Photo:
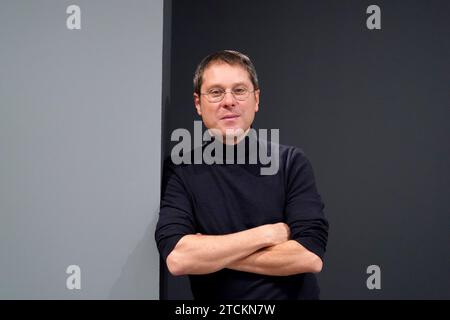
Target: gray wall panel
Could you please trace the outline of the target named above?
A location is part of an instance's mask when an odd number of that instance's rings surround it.
[[[0,221],[0,299],[75,299],[139,298],[154,299],[159,298],[159,258],[153,238],[159,204],[160,182],[161,98],[163,1],[117,1],[2,1],[0,13]],[[68,30],[66,26],[66,7],[75,3],[81,7],[81,30]],[[73,264],[81,267],[81,290],[67,290],[66,285],[66,267]]]

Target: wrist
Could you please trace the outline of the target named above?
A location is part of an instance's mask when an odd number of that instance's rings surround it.
[[[258,227],[259,236],[258,238],[260,239],[261,247],[262,248],[275,245],[275,241],[273,231],[270,224],[266,224]]]

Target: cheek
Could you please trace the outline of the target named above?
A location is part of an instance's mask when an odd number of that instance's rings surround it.
[[[216,121],[216,120],[218,116],[218,109],[214,106],[205,106],[204,112],[204,117],[208,119],[206,120],[212,121]]]
[[[252,117],[255,112],[255,105],[250,105],[248,106],[242,110],[243,115],[247,118]]]

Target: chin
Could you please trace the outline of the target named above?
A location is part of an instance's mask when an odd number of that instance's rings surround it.
[[[223,128],[221,131],[223,136],[231,136],[233,137],[242,135],[245,131],[245,130],[240,127],[226,127],[228,128]]]
[[[234,126],[223,126],[212,128],[210,127],[209,129],[212,134],[216,136],[220,136],[225,137],[227,136],[232,137],[238,137],[245,133],[246,129],[245,131],[241,126],[237,125],[232,125]]]

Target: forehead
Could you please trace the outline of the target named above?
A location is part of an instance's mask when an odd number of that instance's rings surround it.
[[[233,85],[239,83],[251,85],[250,75],[247,70],[243,67],[239,65],[230,65],[226,63],[222,62],[215,62],[208,66],[203,73],[202,86],[208,87],[216,85],[227,86]]]

